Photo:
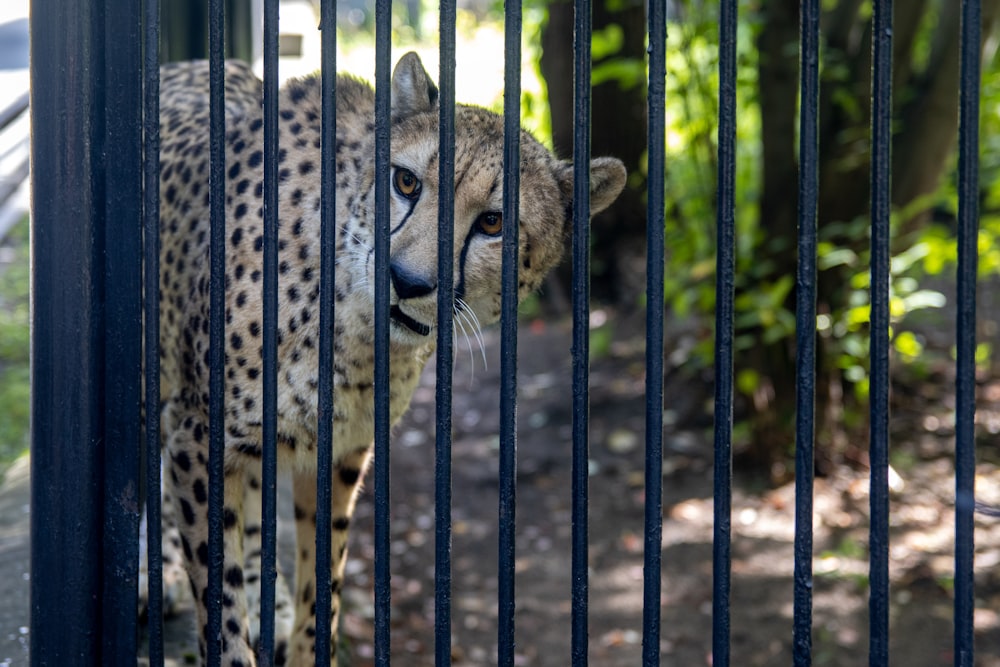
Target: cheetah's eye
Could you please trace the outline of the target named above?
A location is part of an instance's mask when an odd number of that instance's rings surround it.
[[[485,235],[494,237],[500,235],[503,227],[502,220],[502,213],[497,211],[489,211],[480,214],[476,221],[475,226],[478,231]]]
[[[415,200],[420,196],[421,190],[421,182],[412,172],[404,168],[396,168],[393,177],[393,182],[395,190],[402,196],[411,200]]]

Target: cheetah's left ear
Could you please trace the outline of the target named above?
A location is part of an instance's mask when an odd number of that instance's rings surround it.
[[[394,70],[392,78],[391,114],[394,119],[432,111],[437,107],[438,97],[438,90],[425,70],[419,57],[415,52],[409,52],[400,59]]]
[[[590,181],[590,212],[592,216],[602,211],[612,204],[625,186],[627,174],[623,163],[619,159],[608,157],[601,157],[591,160]],[[573,166],[568,163],[563,163],[561,172],[558,176],[560,187],[566,199],[572,201],[573,196]]]

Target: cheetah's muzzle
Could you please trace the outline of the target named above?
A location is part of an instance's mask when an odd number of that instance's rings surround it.
[[[398,324],[402,325],[421,336],[428,336],[431,330],[429,325],[420,322],[409,316],[397,305],[393,305],[390,309],[390,317]]]

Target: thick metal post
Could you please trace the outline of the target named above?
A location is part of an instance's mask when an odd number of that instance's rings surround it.
[[[140,514],[139,472],[140,464],[140,431],[142,216],[142,144],[141,9],[138,3],[106,0],[104,29],[105,55],[105,155],[115,157],[105,161],[104,222],[104,346],[105,380],[103,390],[104,410],[104,561],[102,659],[105,664],[122,664],[134,660],[137,651],[138,529]]]
[[[104,99],[98,92],[103,82],[103,16],[101,3],[32,0],[31,15],[46,19],[31,21],[31,111],[34,134],[31,157],[34,173],[46,175],[32,180],[32,366],[31,659],[38,665],[101,665],[102,512],[103,500],[103,412],[104,364],[102,291],[104,278],[103,176],[99,170],[104,137]],[[67,554],[89,554],[89,558],[67,558]]]
[[[147,556],[147,607],[148,656],[150,667],[163,667],[163,641],[162,550],[161,517],[161,481],[159,357],[159,157],[160,145],[159,122],[159,0],[145,0],[143,59],[143,128],[144,154],[143,167],[144,323],[144,393],[146,404],[151,407],[145,411]]]

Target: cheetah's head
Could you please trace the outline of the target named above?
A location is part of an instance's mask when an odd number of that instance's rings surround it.
[[[390,189],[391,206],[389,267],[392,340],[397,343],[422,345],[430,341],[436,323],[439,177],[439,120],[438,91],[414,52],[403,56],[393,72]],[[503,218],[503,117],[479,107],[458,105],[455,116],[454,281],[456,318],[473,328],[496,321],[500,315],[502,229],[513,222]],[[521,131],[520,152],[519,255],[519,300],[535,290],[561,257],[572,219],[573,165],[557,159],[527,132]],[[621,160],[599,157],[591,162],[590,207],[592,215],[608,207],[623,189],[627,175]],[[367,262],[368,285],[374,285],[374,262]]]

